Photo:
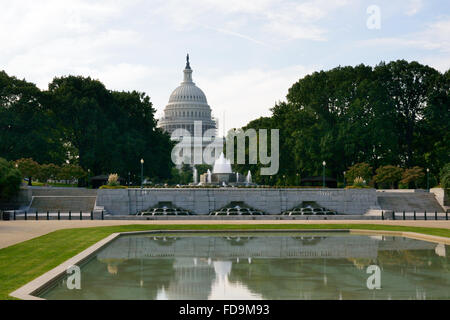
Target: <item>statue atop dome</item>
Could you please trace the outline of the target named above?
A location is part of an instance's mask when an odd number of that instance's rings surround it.
[[[187,63],[186,64],[186,68],[184,68],[190,70],[191,69],[190,65],[190,61],[189,54],[187,54],[187,58],[186,59]]]

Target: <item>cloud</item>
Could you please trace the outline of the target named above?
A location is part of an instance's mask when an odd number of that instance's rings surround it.
[[[296,1],[264,0],[254,2],[235,0],[224,1],[214,0],[201,0],[193,2],[189,2],[178,0],[166,0],[158,5],[154,13],[154,17],[162,17],[169,20],[172,26],[177,30],[193,30],[197,25],[206,26],[219,32],[240,37],[259,44],[269,41],[307,39],[305,40],[322,41],[326,39],[327,30],[319,25],[337,9],[350,4],[351,0],[339,0],[329,1],[321,0],[300,2]],[[237,18],[245,17],[246,23],[231,23]],[[250,35],[240,29],[250,28],[257,35]]]
[[[429,23],[423,31],[408,34],[402,37],[388,37],[365,40],[360,42],[361,45],[374,46],[404,47],[418,48],[425,50],[435,50],[446,53],[450,52],[450,19],[446,18],[432,23]]]
[[[407,8],[405,14],[409,16],[412,16],[416,14],[422,9],[423,5],[423,1],[421,0],[410,0],[407,6]]]

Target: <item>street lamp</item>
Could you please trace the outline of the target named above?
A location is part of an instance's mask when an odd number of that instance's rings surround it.
[[[141,189],[143,189],[143,171],[144,159],[141,159]]]
[[[325,179],[325,173],[326,161],[323,161],[322,165],[323,163],[323,188],[327,187],[326,186]]]
[[[429,175],[430,169],[428,168],[426,169],[427,173],[427,191],[429,191]]]
[[[284,182],[284,186],[286,186],[286,177],[287,176],[283,175]]]
[[[346,171],[343,172],[344,178],[344,188],[346,188],[346,176],[345,178],[346,174]]]
[[[296,183],[298,187],[299,185],[299,173],[296,174],[297,178],[297,179]]]

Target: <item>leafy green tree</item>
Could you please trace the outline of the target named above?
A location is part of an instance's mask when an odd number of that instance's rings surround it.
[[[346,173],[346,178],[349,183],[353,183],[356,178],[361,177],[364,181],[369,182],[369,180],[371,180],[373,173],[373,169],[369,164],[365,163],[359,163],[350,167]]]
[[[122,176],[128,176],[128,171],[134,176],[140,176],[140,159],[145,159],[144,171],[147,176],[166,178],[170,177],[172,164],[170,160],[172,144],[168,136],[156,127],[155,112],[148,96],[143,93],[135,92],[116,92],[107,90],[100,81],[88,78],[69,76],[70,77],[55,78],[50,85],[47,94],[49,107],[54,114],[59,126],[63,130],[65,144],[71,146],[75,153],[74,157],[85,170],[90,169],[94,175],[116,172]]]
[[[20,159],[15,162],[15,165],[21,173],[23,178],[28,178],[28,185],[32,187],[32,178],[37,176],[39,174],[40,166],[39,164],[32,159],[28,158],[24,159]]]
[[[450,189],[450,163],[448,163],[441,169],[440,174],[440,183],[443,189]],[[449,192],[450,192],[450,190],[446,190]]]
[[[417,166],[415,166],[415,167],[404,170],[402,177],[401,183],[409,186],[412,185],[417,189],[420,182],[422,182],[425,175],[423,168],[421,168]]]
[[[64,161],[65,153],[64,147],[61,141],[61,137],[59,129],[55,125],[52,113],[44,106],[44,98],[42,93],[34,84],[9,76],[4,72],[0,70],[0,154],[10,161],[22,158],[32,158],[41,163],[51,162],[60,163]]]
[[[9,200],[13,196],[19,191],[22,179],[20,171],[16,169],[14,165],[6,160],[0,157],[0,200]]]
[[[44,183],[48,182],[48,180],[52,179],[56,179],[59,174],[60,168],[60,167],[56,165],[51,163],[52,164],[48,164],[40,165],[39,170],[36,176],[36,177],[39,181]]]
[[[322,161],[327,161],[326,174],[342,181],[344,171],[355,163],[365,163],[374,169],[388,165],[398,165],[404,167],[424,166],[435,172],[445,164],[450,156],[450,97],[450,71],[442,75],[436,70],[418,63],[399,60],[388,63],[382,63],[375,67],[360,65],[353,67],[339,67],[326,71],[315,72],[302,78],[289,89],[286,102],[279,103],[274,106],[271,117],[256,119],[243,128],[265,129],[280,128],[280,169],[279,176],[295,177],[297,173],[303,176],[320,176],[322,172]],[[241,165],[237,167],[240,172],[252,171],[256,182],[278,181],[280,177],[258,177],[260,165]]]
[[[374,180],[379,186],[384,187],[389,186],[392,190],[398,182],[399,182],[402,177],[403,173],[403,169],[399,167],[390,165],[386,165],[388,166],[383,166],[377,169],[376,171],[376,175],[374,176]]]
[[[59,169],[58,179],[68,181],[78,180],[86,177],[87,173],[78,165],[71,164],[67,164],[63,166],[62,166],[60,170]]]

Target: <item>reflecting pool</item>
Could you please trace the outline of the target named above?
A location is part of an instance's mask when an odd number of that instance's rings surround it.
[[[359,299],[450,299],[450,269],[449,246],[401,237],[360,235],[347,233],[303,233],[192,233],[127,235],[119,237],[101,250],[81,266],[81,290],[67,288],[68,278],[61,279],[39,296],[46,299],[189,299],[201,300],[214,299]],[[377,266],[379,273],[373,271],[369,266]],[[380,289],[372,288],[379,281]]]

